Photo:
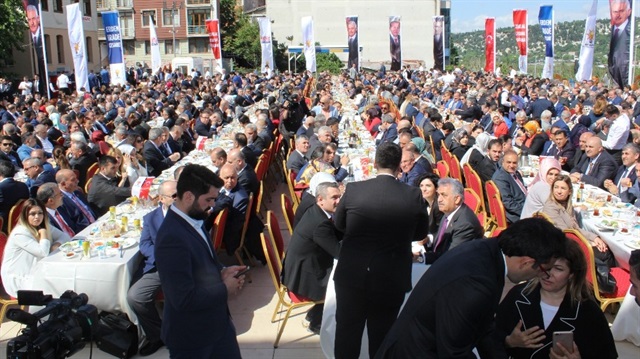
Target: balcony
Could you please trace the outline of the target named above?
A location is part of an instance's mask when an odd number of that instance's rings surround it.
[[[122,39],[132,39],[136,36],[135,35],[134,27],[121,27],[121,33]],[[98,39],[101,40],[106,40],[104,27],[98,29]]]
[[[124,10],[133,10],[133,0],[96,0],[96,7],[98,11],[105,10],[115,9]]]
[[[187,26],[187,35],[190,36],[208,36],[208,31],[207,33],[206,25],[191,25]]]
[[[186,5],[189,6],[211,6],[211,0],[186,0]]]

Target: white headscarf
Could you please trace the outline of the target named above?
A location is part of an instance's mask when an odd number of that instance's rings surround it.
[[[464,155],[460,161],[461,168],[463,164],[468,163],[471,153],[475,150],[479,151],[484,157],[487,153],[488,149],[487,147],[489,142],[493,137],[486,133],[482,131],[476,138],[475,144],[469,149],[467,151]]]

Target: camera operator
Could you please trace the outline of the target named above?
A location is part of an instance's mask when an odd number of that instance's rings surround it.
[[[296,133],[302,124],[302,121],[305,116],[311,114],[304,99],[298,92],[297,89],[287,97],[285,97],[280,114],[281,123],[280,130],[283,135],[285,140],[288,142],[291,137]]]

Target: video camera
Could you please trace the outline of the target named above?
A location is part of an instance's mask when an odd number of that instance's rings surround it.
[[[33,359],[37,358],[52,359],[69,357],[84,347],[86,341],[91,341],[98,321],[98,311],[95,306],[87,304],[89,298],[85,293],[77,294],[70,290],[63,293],[59,299],[53,299],[51,295],[44,295],[42,291],[29,291],[19,290],[18,295],[18,305],[45,306],[42,310],[32,314],[20,309],[10,309],[7,313],[7,319],[27,325],[22,334],[9,341],[7,348],[7,358],[12,359],[24,358]],[[41,320],[48,317],[43,323]]]

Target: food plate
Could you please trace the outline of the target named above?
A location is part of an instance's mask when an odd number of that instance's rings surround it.
[[[618,229],[619,225],[618,221],[612,220],[603,220],[599,223],[596,223],[595,226],[600,229],[603,230],[608,230],[612,231]]]
[[[123,240],[119,240],[118,242],[123,249],[127,249],[134,246],[138,244],[138,242],[136,238],[124,238]]]
[[[635,249],[640,249],[640,240],[634,239],[626,241],[625,240],[624,244],[629,247]]]
[[[81,251],[80,243],[78,240],[74,240],[63,244],[59,247],[61,252],[66,252]]]
[[[67,259],[71,259],[76,257],[77,256],[75,252],[72,251],[72,252],[63,253],[63,256]]]

